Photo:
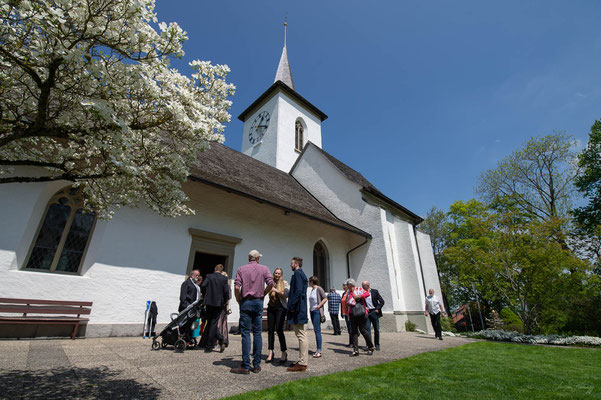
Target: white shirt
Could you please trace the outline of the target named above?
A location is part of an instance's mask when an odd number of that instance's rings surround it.
[[[196,300],[198,300],[200,298],[201,294],[200,287],[194,279],[190,278],[189,278],[195,286],[195,287],[197,290],[197,295]]]
[[[317,297],[317,292],[315,288],[311,291],[309,298],[309,303],[311,312],[312,311],[316,309],[318,304]]]
[[[371,289],[369,292],[370,296],[368,296],[365,300],[366,305],[369,311],[376,309],[375,308],[373,304],[371,293]]]
[[[437,314],[441,312],[440,303],[439,298],[435,295],[430,296],[429,294],[426,298],[426,306],[428,310],[428,313],[433,314]]]

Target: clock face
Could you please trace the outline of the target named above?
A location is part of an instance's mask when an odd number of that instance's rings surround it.
[[[270,115],[268,111],[263,111],[257,115],[252,124],[249,133],[249,140],[251,144],[255,144],[260,142],[268,127],[270,120]]]

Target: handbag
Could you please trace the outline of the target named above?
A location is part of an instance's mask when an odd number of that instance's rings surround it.
[[[320,317],[320,321],[321,323],[325,323],[326,322],[326,318],[325,315],[321,315]]]
[[[366,314],[365,309],[362,302],[357,301],[351,308],[351,316],[355,318],[356,317],[360,317],[365,315]]]

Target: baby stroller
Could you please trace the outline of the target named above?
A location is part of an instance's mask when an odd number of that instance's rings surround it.
[[[204,311],[203,306],[200,299],[187,307],[178,314],[176,313],[171,314],[171,322],[159,333],[158,337],[153,337],[152,349],[157,350],[161,348],[165,348],[169,345],[173,345],[176,352],[183,352],[187,347],[191,348],[195,347],[197,343],[196,338],[192,337],[192,332],[195,328],[194,324],[196,324],[198,319]],[[160,342],[158,339],[160,336]]]

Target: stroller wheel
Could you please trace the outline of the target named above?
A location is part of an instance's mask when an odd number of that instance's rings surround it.
[[[161,348],[162,344],[162,343],[156,340],[153,340],[152,347],[153,350],[159,350]]]
[[[175,348],[175,352],[180,352],[178,353],[184,352],[184,351],[186,347],[186,343],[183,339],[179,339],[175,342],[174,346]]]
[[[193,338],[187,345],[188,348],[191,349],[195,348],[197,345],[197,339],[195,338]]]
[[[166,347],[167,349],[168,344],[166,342],[162,342],[161,344],[161,348],[165,349]]]

